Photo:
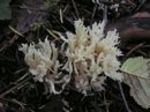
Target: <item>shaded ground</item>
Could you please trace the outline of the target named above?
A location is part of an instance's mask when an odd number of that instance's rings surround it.
[[[24,0],[20,2],[19,0],[15,0],[11,2],[12,16],[11,20],[0,21],[0,112],[62,112],[67,109],[71,112],[128,112],[126,107],[125,107],[121,92],[124,93],[128,104],[132,112],[149,112],[150,110],[146,110],[137,105],[129,94],[129,88],[126,84],[122,84],[123,92],[118,83],[110,79],[107,80],[106,90],[101,93],[95,93],[90,95],[86,97],[81,94],[70,88],[66,90],[60,95],[56,96],[49,94],[44,94],[43,91],[45,92],[44,85],[34,82],[31,76],[27,73],[28,69],[23,60],[23,54],[18,51],[18,48],[21,43],[26,42],[36,41],[40,38],[44,38],[48,35],[54,40],[56,41],[48,31],[47,29],[51,30],[55,30],[59,31],[63,33],[68,30],[73,32],[73,21],[79,18],[84,18],[86,24],[91,24],[95,21],[98,21],[102,19],[103,12],[100,10],[98,10],[98,6],[93,4],[90,0],[60,0],[56,5],[55,0],[53,0],[53,5],[52,2],[44,4],[43,0],[29,0],[31,1]],[[107,30],[113,29],[115,27],[120,32],[121,40],[120,48],[122,49],[124,56],[120,60],[122,61],[128,57],[141,55],[145,57],[150,57],[150,41],[149,43],[150,37],[150,2],[143,0],[140,2],[137,0],[127,0],[130,1],[128,5],[122,5],[117,14],[113,11],[109,10],[108,17],[108,25],[106,29]],[[61,17],[60,10],[62,11],[63,21],[61,21]]]

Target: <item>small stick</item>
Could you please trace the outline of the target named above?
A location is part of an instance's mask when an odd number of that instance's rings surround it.
[[[143,43],[141,43],[137,45],[129,51],[126,55],[126,57],[127,57],[133,53],[135,51],[140,48],[145,44]]]
[[[108,9],[107,11],[107,6],[105,4],[103,14],[102,27],[102,28],[103,33],[105,31],[105,27],[106,27],[108,20],[107,15]]]
[[[6,96],[6,95],[10,93],[14,90],[20,87],[21,86],[26,84],[29,79],[29,78],[26,79],[20,82],[15,85],[9,89],[2,93],[0,93],[0,98],[2,98]],[[18,80],[16,82],[20,80],[18,78]],[[15,82],[13,83],[15,84]],[[21,78],[22,78],[22,77],[21,76]]]
[[[79,18],[79,12],[76,6],[76,4],[74,0],[72,0],[73,7],[75,11],[76,16]]]
[[[97,5],[95,5],[93,9],[91,20],[91,24],[93,20],[96,13],[97,7]]]
[[[118,82],[119,87],[121,95],[125,105],[127,112],[132,112],[129,107],[126,99],[124,93],[122,86],[120,82]]]

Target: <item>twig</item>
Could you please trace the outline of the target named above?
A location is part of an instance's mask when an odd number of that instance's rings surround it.
[[[101,3],[107,5],[111,5],[116,3],[114,2],[103,0],[92,0],[94,3],[101,4]]]
[[[4,92],[0,94],[0,98],[2,98],[6,96],[6,95],[10,93],[14,90],[18,88],[19,86],[23,84],[23,82],[22,82],[18,84],[9,89]],[[25,82],[24,81],[24,83],[25,83]]]
[[[129,51],[126,55],[126,57],[127,57],[133,53],[135,51],[140,48],[145,44],[143,43],[141,43],[137,45]]]
[[[63,24],[64,23],[63,16],[63,12],[61,8],[60,7],[59,14],[60,18],[60,22]]]
[[[105,91],[103,95],[104,99],[104,103],[106,106],[106,112],[109,112],[109,109],[110,103],[107,102]]]
[[[96,13],[97,7],[97,5],[95,5],[93,9],[91,20],[91,24],[93,20]]]
[[[122,86],[120,82],[118,82],[119,87],[121,95],[125,105],[127,112],[132,112],[129,107],[126,99],[124,93]]]
[[[79,12],[77,8],[76,4],[74,0],[72,0],[73,7],[75,11],[76,16],[79,18]]]
[[[28,78],[24,80],[19,83],[18,83],[9,89],[4,92],[0,94],[0,98],[2,98],[6,96],[6,95],[10,93],[14,90],[20,87],[21,86],[26,84],[26,83],[29,79]],[[17,79],[17,81],[18,81],[18,80]]]
[[[139,5],[136,9],[135,12],[139,10],[143,5],[146,1],[147,0],[141,0],[140,4]]]
[[[3,43],[4,45],[3,44],[1,48],[0,46],[0,52],[1,52],[11,46],[19,37],[18,35],[14,35],[8,42],[9,43]]]
[[[102,24],[102,31],[104,31],[108,21],[107,14],[108,10],[106,5],[104,5],[103,17]]]

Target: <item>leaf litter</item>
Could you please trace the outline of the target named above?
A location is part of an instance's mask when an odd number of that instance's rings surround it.
[[[47,94],[45,86],[39,83],[35,83],[29,75],[23,78],[24,74],[28,71],[28,67],[25,64],[23,60],[23,55],[17,50],[19,45],[23,42],[27,42],[36,41],[36,43],[39,38],[43,39],[47,35],[49,35],[45,28],[51,30],[62,31],[62,35],[66,29],[73,32],[73,21],[77,19],[79,15],[85,19],[85,24],[93,23],[95,21],[99,21],[100,18],[102,18],[102,11],[94,4],[90,1],[81,0],[81,1],[76,0],[70,1],[65,0],[59,1],[56,7],[54,7],[55,10],[48,9],[49,12],[45,11],[45,9],[40,9],[42,4],[44,4],[41,0],[35,1],[24,1],[15,10],[12,14],[17,13],[12,17],[16,17],[19,19],[12,18],[11,24],[5,23],[10,25],[17,31],[26,36],[24,37],[14,39],[9,46],[2,50],[1,49],[0,60],[1,71],[0,80],[0,94],[6,93],[0,100],[3,105],[3,109],[2,110],[6,111],[10,110],[16,112],[34,112],[32,111],[46,112],[48,111],[55,112],[56,108],[60,108],[56,111],[68,110],[71,112],[77,112],[75,111],[84,112],[97,112],[101,111],[104,112],[108,111],[112,111],[118,112],[118,110],[122,112],[126,112],[127,110],[122,99],[120,92],[121,92],[117,83],[111,79],[107,79],[107,84],[105,92],[99,93],[95,92],[89,96],[86,97],[74,90],[74,87],[67,90],[56,98],[59,101],[55,101],[55,95]],[[133,14],[140,2],[138,0],[134,0],[130,2],[132,5],[126,5],[126,7],[121,6],[121,15],[110,11],[111,14],[107,16],[112,22],[112,23],[116,24],[119,18],[119,17],[123,17],[127,14]],[[141,112],[148,112],[149,110],[144,109],[137,105],[129,94],[129,92],[126,85],[122,84],[128,105],[132,111]],[[141,56],[150,57],[149,48],[149,43],[144,39],[145,44],[128,55],[128,57],[132,56]],[[4,30],[3,33],[6,38],[6,40],[2,42],[1,46],[9,44],[9,39],[13,38],[15,32],[9,30]],[[133,48],[137,45],[138,41],[134,38],[135,43],[122,43],[126,45],[122,50],[125,56]],[[31,26],[36,24],[35,23],[39,24],[44,23],[43,27],[37,27],[34,31]],[[69,106],[62,104],[60,107],[59,103],[63,100],[62,99],[67,101]],[[58,44],[62,42],[58,39],[58,40],[51,37],[50,39]],[[59,15],[60,10],[61,7],[62,11],[61,20]],[[136,19],[132,22],[140,22],[144,19],[137,21]],[[25,81],[22,85],[21,81]],[[94,16],[92,13],[95,11]],[[132,35],[126,35],[130,37]],[[63,18],[63,23],[61,22]],[[122,27],[117,27],[118,29]],[[14,2],[18,2],[17,0]],[[141,27],[140,25],[137,27]],[[135,7],[129,7],[133,6]],[[130,38],[127,39],[130,40]]]

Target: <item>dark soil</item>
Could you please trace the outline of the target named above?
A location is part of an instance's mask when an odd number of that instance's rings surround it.
[[[88,96],[84,96],[73,89],[69,87],[60,95],[46,94],[44,93],[45,89],[43,84],[34,81],[32,77],[28,72],[28,68],[24,61],[24,57],[22,53],[18,51],[18,47],[25,42],[29,43],[33,41],[37,41],[39,38],[44,39],[47,35],[53,40],[57,41],[48,33],[47,29],[59,31],[63,33],[70,31],[74,32],[73,21],[83,17],[86,25],[90,25],[96,21],[101,21],[103,17],[103,11],[99,9],[98,5],[93,4],[90,0],[46,0],[51,2],[44,5],[44,0],[12,0],[10,5],[12,12],[12,20],[1,20],[0,23],[0,112],[129,112],[125,104],[121,93],[123,92],[129,107],[132,112],[150,112],[150,109],[148,110],[141,108],[134,100],[129,93],[130,88],[126,85],[122,83],[119,87],[119,82],[107,79],[105,87],[105,90],[100,93],[96,92]],[[105,31],[112,29],[117,28],[121,36],[121,40],[120,47],[124,55],[120,59],[121,63],[122,62],[129,57],[138,56],[142,56],[150,58],[150,4],[149,0],[124,0],[126,4],[121,5],[118,12],[108,9],[108,24]],[[60,17],[60,8],[63,13],[63,23],[61,22]],[[16,32],[10,29],[10,25],[17,31],[23,35],[20,35]],[[109,1],[104,3],[109,7],[111,3]],[[114,3],[116,2],[120,3],[119,0],[110,0]],[[106,0],[99,0],[104,1]]]

